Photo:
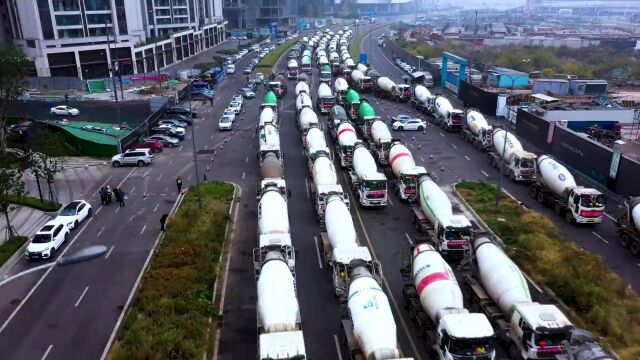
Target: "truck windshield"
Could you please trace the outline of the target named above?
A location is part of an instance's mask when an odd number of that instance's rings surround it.
[[[490,339],[459,339],[451,338],[449,342],[449,351],[454,359],[465,360],[470,360],[491,359],[495,351],[494,347]]]
[[[321,103],[324,105],[335,105],[336,103],[336,99],[333,97],[324,97],[326,98],[321,98]]]
[[[444,234],[445,238],[447,241],[460,240],[469,240],[470,238],[470,234],[468,229],[464,228],[462,229],[449,229],[445,230]]]
[[[386,182],[384,181],[365,181],[363,185],[363,190],[366,191],[375,191],[386,190]]]
[[[602,194],[586,194],[581,196],[580,204],[582,207],[595,208],[601,207],[604,206],[604,195]]]
[[[534,159],[528,158],[522,158],[520,162],[520,164],[521,168],[528,169],[534,168]]]
[[[416,176],[412,175],[403,175],[401,178],[402,183],[406,185],[404,186],[415,186],[416,184]]]

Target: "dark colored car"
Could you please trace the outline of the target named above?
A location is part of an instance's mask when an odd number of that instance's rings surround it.
[[[249,80],[245,86],[245,88],[248,88],[255,92],[257,88],[257,85],[254,80]]]
[[[166,112],[167,115],[171,115],[175,114],[187,116],[191,115],[191,117],[197,117],[196,113],[191,111],[187,108],[179,106],[173,106],[175,107],[170,107]]]
[[[193,125],[193,119],[187,116],[178,114],[167,114],[166,119],[173,120],[174,120],[185,123],[189,126]]]

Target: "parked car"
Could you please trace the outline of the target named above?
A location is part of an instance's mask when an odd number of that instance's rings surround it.
[[[25,257],[29,260],[51,259],[60,248],[67,240],[70,232],[68,227],[60,219],[55,219],[46,223],[32,238],[25,251]]]
[[[163,145],[160,141],[156,140],[146,140],[144,141],[136,144],[131,148],[136,149],[149,149],[154,153],[158,153],[162,151],[163,151],[164,147]]]
[[[401,115],[392,116],[391,118],[393,123],[397,121],[403,122],[406,121],[413,119],[414,118],[408,115],[401,114]]]
[[[240,114],[241,110],[241,103],[233,101],[233,103],[232,101],[228,107],[228,109],[234,110],[236,114]]]
[[[242,95],[241,94],[237,94],[232,97],[231,102],[240,102],[241,104],[242,107],[243,105],[244,99]]]
[[[87,219],[91,217],[93,213],[91,205],[87,201],[83,200],[74,200],[68,204],[60,210],[56,219],[67,226],[69,230],[73,230],[77,228],[80,223]]]
[[[245,66],[245,67],[243,71],[244,74],[251,74],[251,73],[253,69],[254,68],[250,65],[249,65]]]
[[[235,118],[236,114],[235,110],[233,109],[228,108],[224,110],[223,114],[224,115],[222,116],[227,115],[231,116]]]
[[[225,130],[232,130],[233,124],[235,117],[236,116],[228,115],[224,115],[220,118],[219,122],[219,126],[218,127],[220,131]]]
[[[162,134],[177,138],[180,140],[183,140],[185,136],[185,132],[184,128],[181,128],[166,124],[162,125],[160,125],[155,127],[151,129],[152,133],[158,134]]]
[[[262,73],[256,73],[255,78],[255,82],[258,84],[262,84],[264,81],[264,74]]]
[[[150,149],[146,148],[144,149],[132,149],[128,150],[123,153],[113,156],[111,160],[113,167],[119,167],[123,165],[129,165],[144,166],[149,164],[154,160],[154,156]]]
[[[69,106],[63,105],[59,105],[61,106],[52,107],[49,112],[53,115],[79,116],[80,111],[76,108],[74,108]]]
[[[165,147],[177,147],[179,143],[179,139],[170,136],[164,135],[156,134],[150,136],[145,139],[145,141],[153,140],[158,141]]]
[[[193,118],[184,115],[176,114],[170,114],[165,118],[172,120],[176,120],[180,122],[186,123],[189,127],[190,126],[193,124]]]
[[[197,114],[189,109],[184,107],[178,106],[173,106],[175,107],[171,107],[164,113],[168,115],[179,114],[177,115],[191,116],[192,118],[196,118]]]
[[[246,83],[245,87],[250,89],[255,92],[257,88],[257,85],[255,81],[253,80],[251,80]]]
[[[423,120],[417,119],[409,119],[411,120],[401,121],[397,121],[393,123],[392,128],[392,129],[397,131],[410,130],[416,130],[421,131],[426,128],[426,124]]]
[[[234,74],[235,72],[235,65],[231,64],[229,65],[227,65],[226,72],[228,74]]]
[[[172,125],[176,127],[186,128],[188,125],[185,123],[177,120],[169,119],[163,119],[158,122],[159,125],[166,125],[164,124]]]
[[[255,98],[256,95],[254,91],[253,91],[249,88],[243,88],[242,90],[244,98],[251,99]]]

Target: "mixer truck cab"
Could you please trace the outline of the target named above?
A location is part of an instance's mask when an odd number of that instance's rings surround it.
[[[464,120],[464,115],[463,111],[458,109],[454,109],[448,99],[442,96],[438,96],[435,100],[435,121],[442,129],[446,129],[448,131],[457,131],[461,130]]]
[[[336,134],[337,140],[333,143],[335,144],[336,152],[338,153],[341,167],[346,168],[351,166],[354,148],[358,141],[355,130],[350,122],[346,121],[341,123],[338,127]]]
[[[329,85],[332,79],[332,70],[330,65],[326,64],[321,67],[320,72],[320,78],[319,76],[320,82],[327,84],[328,85]]]
[[[335,138],[337,135],[337,130],[340,123],[344,122],[348,122],[348,118],[345,110],[342,106],[338,105],[334,105],[329,112],[328,124],[331,135]]]
[[[514,304],[509,327],[509,336],[511,340],[509,347],[509,354],[512,359],[540,359],[553,358],[557,355],[565,353],[564,342],[570,340],[571,332],[574,327],[567,317],[554,305],[533,302],[527,303]]]
[[[262,195],[268,191],[276,191],[280,193],[286,201],[291,195],[290,189],[287,189],[285,180],[282,178],[265,178],[261,180],[261,185],[260,189],[256,190],[256,196],[257,200],[261,199]]]
[[[352,165],[349,174],[349,181],[357,197],[360,204],[364,207],[379,207],[386,206],[387,202],[387,180],[385,175],[377,171],[377,166],[372,155],[362,143],[357,143],[354,149]]]
[[[284,92],[282,84],[279,82],[275,81],[273,82],[269,82],[267,85],[267,90],[273,91],[278,98],[280,98],[283,96],[283,92]]]
[[[355,91],[351,89],[347,92],[346,96],[347,114],[351,120],[355,120],[358,118],[358,114],[360,103],[360,98],[359,94]]]
[[[259,247],[254,249],[253,250],[254,273],[257,281],[260,275],[260,271],[267,258],[267,254],[273,252],[280,253],[282,261],[285,261],[291,272],[295,274],[295,250],[292,245],[290,234],[261,234],[259,240]]]
[[[304,339],[303,331],[289,331],[267,334],[261,334],[259,340],[260,346],[259,353],[260,357],[259,360],[290,359],[303,360],[307,360]]]
[[[392,96],[398,100],[398,101],[407,102],[412,98],[413,92],[411,86],[402,84],[399,84],[394,87],[392,94]]]
[[[467,110],[466,119],[466,127],[463,128],[462,136],[464,140],[468,141],[481,150],[490,150],[493,143],[493,128],[487,122],[483,115],[478,111],[474,109]]]
[[[287,70],[287,76],[289,79],[293,79],[297,78],[298,74],[298,64],[296,60],[295,59],[291,59],[288,63]]]
[[[318,88],[317,95],[317,107],[319,111],[323,114],[328,113],[333,107],[336,103],[336,99],[333,95],[329,86],[325,83],[321,83]]]
[[[453,216],[441,218],[443,219],[436,224],[436,243],[438,246],[438,250],[445,258],[455,260],[461,260],[468,256],[470,252],[470,241],[473,237],[472,232],[472,225],[468,219],[463,215],[451,215]]]

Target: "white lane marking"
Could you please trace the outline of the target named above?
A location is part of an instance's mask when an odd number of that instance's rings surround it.
[[[104,206],[99,207],[95,212],[94,215],[96,215],[101,211]]]
[[[413,149],[414,148],[413,144],[409,144],[409,146]]]
[[[54,344],[50,344],[43,355],[41,359],[41,360],[45,360],[49,354],[52,349],[53,345]]]
[[[245,160],[245,163],[248,163],[249,159],[248,155]]]
[[[118,210],[119,212],[120,207],[116,207],[114,211],[114,214],[117,214]]]
[[[322,269],[323,267],[320,252],[318,243],[318,239],[315,235],[314,238],[314,243],[316,248],[318,261],[319,268]]]
[[[87,286],[82,293],[76,302],[74,306],[74,307],[78,307],[78,306],[87,292],[89,288],[89,286]]]
[[[159,174],[159,177],[158,175],[157,180],[158,182],[162,179],[163,175],[164,174]]]
[[[179,148],[179,151],[182,151],[183,147],[182,144]]]
[[[214,137],[214,134],[213,133],[210,137],[211,141]]]
[[[142,235],[146,229],[147,225],[145,224],[141,230],[139,234]]]
[[[425,162],[424,158],[421,156],[420,157],[421,162]]]
[[[394,206],[394,204],[391,198],[391,197],[388,196],[388,204],[389,202],[390,206]]]
[[[336,347],[336,349],[338,357],[339,360],[343,360],[340,347],[339,344],[338,338],[337,334],[334,334],[334,340]]]
[[[171,165],[173,163],[173,159],[170,159],[168,165]]]
[[[446,136],[441,132],[440,131],[440,136],[442,137]]]
[[[609,244],[609,241],[605,239],[594,231],[592,231],[592,235],[593,234],[597,237],[603,242],[607,244]]]
[[[242,174],[242,179],[246,179],[245,178],[246,175],[244,171]]]
[[[159,204],[156,204],[153,210],[153,212],[156,212],[159,206]]]
[[[187,139],[191,139],[191,134],[189,134],[188,136],[187,134]]]
[[[311,197],[309,195],[309,190],[307,178],[305,176],[305,186],[306,194],[307,198]]]
[[[457,146],[456,145],[452,143],[451,146],[455,149],[457,149]]]
[[[640,269],[640,263],[637,263],[636,266],[638,266]]]
[[[133,194],[136,187],[135,185],[133,188],[132,186],[132,189],[130,191],[131,194]]]
[[[97,234],[97,236],[100,236],[105,229],[104,225],[103,227],[101,227]]]
[[[112,245],[107,253],[105,257],[105,259],[108,259],[115,247],[115,245]]]
[[[607,213],[606,212],[603,214],[611,220],[615,222],[616,222],[616,219]]]
[[[407,239],[409,243],[410,244],[414,244],[414,243],[409,234],[407,233],[404,234]]]
[[[134,214],[135,215],[131,215],[129,219],[129,222],[133,222],[132,221],[136,215]]]
[[[466,156],[464,156],[466,160],[470,161],[470,158],[469,157],[465,155]]]
[[[252,135],[252,139],[254,139],[256,134],[255,135],[255,131]]]
[[[186,180],[189,181],[191,180],[193,173],[190,173]]]
[[[483,170],[481,170],[481,172],[485,177],[489,177],[489,175]]]
[[[405,134],[403,133],[400,134],[404,137],[405,137]]]

